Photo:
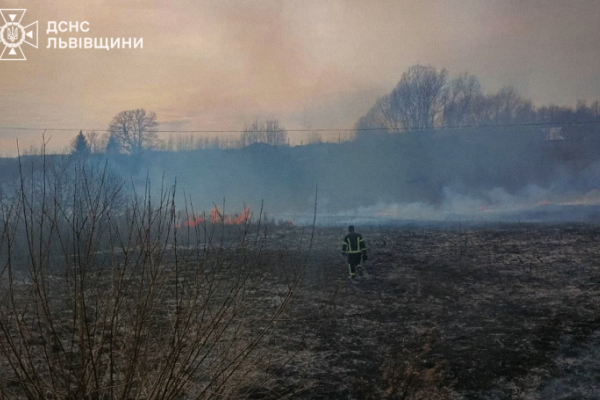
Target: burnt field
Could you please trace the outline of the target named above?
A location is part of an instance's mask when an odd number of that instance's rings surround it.
[[[181,229],[174,241],[150,237],[163,225],[135,228],[128,243],[106,247],[100,240],[82,250],[63,252],[64,263],[54,256],[19,262],[9,260],[1,281],[0,392],[7,399],[44,398],[89,399],[208,399],[217,398],[284,399],[600,399],[600,269],[598,265],[600,226],[579,224],[445,225],[361,226],[370,254],[365,276],[351,281],[340,248],[345,228],[268,226],[250,223],[217,228],[210,237],[202,236],[202,227]]]
[[[343,229],[317,228],[303,280],[285,317],[278,322],[265,345],[274,353],[293,354],[293,358],[272,371],[273,379],[266,389],[254,391],[253,398],[277,398],[285,395],[307,399],[537,399],[596,399],[600,397],[600,344],[600,277],[599,256],[600,226],[516,224],[470,227],[433,225],[390,228],[382,227],[363,230],[369,248],[368,275],[354,281],[348,280],[346,266],[338,248]],[[302,233],[298,229],[272,233],[271,246],[295,248]]]

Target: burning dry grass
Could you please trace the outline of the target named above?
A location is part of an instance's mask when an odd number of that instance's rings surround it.
[[[188,227],[194,227],[201,224],[209,222],[212,226],[221,225],[247,225],[250,221],[252,217],[252,214],[249,206],[245,206],[239,215],[227,215],[219,209],[219,207],[215,205],[210,213],[210,217],[204,214],[199,216],[193,215],[190,217],[186,217],[184,222],[176,225],[177,228]]]
[[[122,198],[123,204],[115,203],[117,188],[106,186],[106,172],[92,173],[82,163],[64,201],[43,175],[39,185],[26,186],[22,178],[20,192],[1,203],[0,269],[0,370],[0,394],[7,399],[121,399],[244,398],[268,384],[271,374],[267,371],[276,358],[259,347],[289,304],[301,264],[265,250],[264,229],[245,220],[232,231],[225,214],[214,224],[202,224],[180,233],[176,226],[174,192],[166,191],[154,202],[148,187],[144,195]]]

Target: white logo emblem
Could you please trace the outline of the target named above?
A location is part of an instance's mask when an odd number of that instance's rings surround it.
[[[5,47],[0,55],[0,60],[27,60],[22,49],[21,45],[25,43],[35,48],[38,48],[38,21],[32,23],[26,26],[22,26],[21,22],[27,9],[0,9],[0,14],[5,24],[0,29],[0,40]]]

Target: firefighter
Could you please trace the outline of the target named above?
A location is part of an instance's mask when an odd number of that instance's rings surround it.
[[[363,273],[362,261],[366,261],[367,259],[366,243],[361,234],[355,231],[354,226],[348,226],[348,233],[344,238],[342,248],[342,255],[347,256],[349,268],[349,276],[351,279],[355,279],[357,270],[361,277]]]

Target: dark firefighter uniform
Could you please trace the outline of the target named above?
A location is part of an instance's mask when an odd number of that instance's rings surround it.
[[[350,279],[355,277],[357,268],[362,272],[362,267],[361,263],[364,258],[365,262],[367,258],[366,251],[366,245],[365,241],[360,233],[354,232],[354,226],[349,226],[349,233],[344,237],[342,247],[342,254],[347,255],[348,260]]]

